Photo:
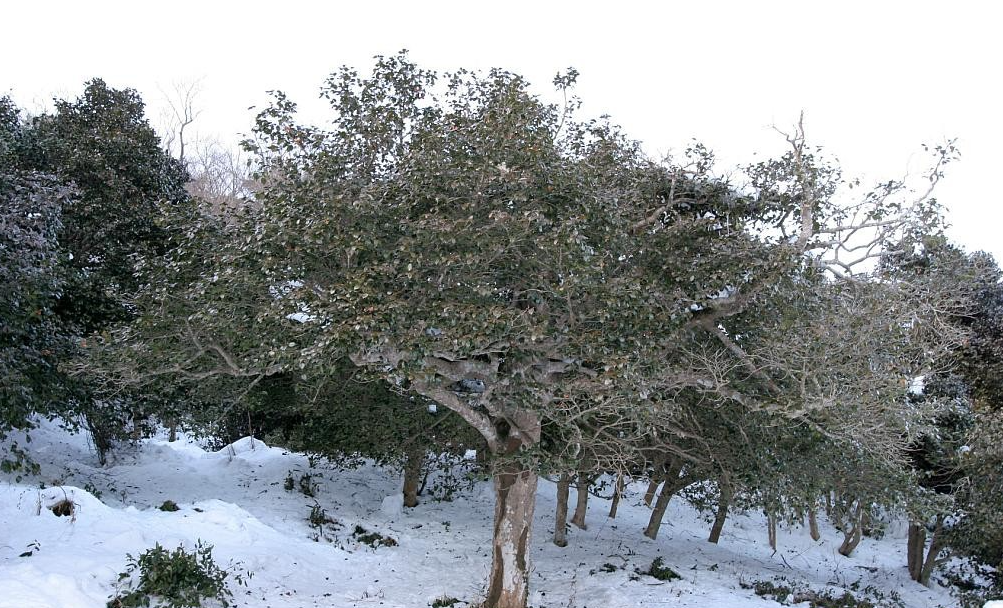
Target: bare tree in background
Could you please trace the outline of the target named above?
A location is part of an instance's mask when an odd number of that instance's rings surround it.
[[[247,203],[252,192],[247,160],[237,146],[228,145],[215,136],[204,137],[192,127],[202,112],[197,106],[200,89],[200,80],[175,82],[171,92],[163,92],[167,107],[162,115],[162,139],[165,149],[180,160],[189,172],[191,179],[186,188],[190,193],[207,204],[208,211],[222,218],[230,216]]]
[[[167,106],[162,113],[162,140],[164,148],[187,166],[186,152],[188,129],[195,121],[202,112],[196,108],[195,102],[198,96],[200,88],[200,80],[180,81],[173,83],[171,92],[161,91]]]

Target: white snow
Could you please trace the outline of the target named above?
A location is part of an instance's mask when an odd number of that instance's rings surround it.
[[[389,608],[420,608],[446,594],[472,603],[482,597],[490,562],[493,497],[489,480],[450,502],[436,502],[425,496],[417,508],[402,507],[399,474],[369,464],[347,472],[247,437],[219,451],[208,451],[191,441],[148,440],[115,454],[111,464],[100,468],[84,436],[67,434],[54,424],[42,422],[27,445],[42,468],[42,476],[16,484],[10,475],[0,479],[0,608],[101,608],[113,594],[128,553],[135,556],[158,542],[169,550],[181,544],[191,550],[199,539],[213,545],[216,562],[254,573],[247,587],[233,586],[235,606],[282,608],[378,606]],[[802,527],[781,528],[777,554],[768,547],[765,520],[757,514],[731,516],[718,546],[706,542],[710,523],[681,499],[675,497],[657,542],[640,535],[651,511],[641,502],[642,484],[630,485],[615,520],[607,518],[608,500],[592,499],[585,532],[572,527],[566,549],[552,545],[555,484],[541,479],[532,543],[531,606],[613,608],[652,606],[767,608],[778,605],[741,585],[781,577],[818,590],[873,587],[901,595],[903,607],[926,608],[956,605],[948,591],[936,584],[927,589],[910,580],[905,569],[905,527],[893,525],[882,539],[865,538],[851,559],[836,553],[842,534],[823,523],[823,540],[815,544]],[[646,569],[657,555],[683,579],[663,583],[633,572]],[[399,546],[370,548],[351,535],[356,525],[394,538]],[[316,498],[283,488],[288,475],[298,481],[305,473],[317,487]],[[315,505],[337,523],[313,528],[307,518]],[[48,507],[65,498],[76,504],[73,516],[57,517]],[[156,508],[169,498],[181,507],[176,513]]]
[[[381,512],[385,515],[392,519],[400,517],[404,511],[403,493],[398,492],[384,497],[381,503]]]
[[[285,315],[287,319],[301,323],[306,323],[315,320],[317,316],[309,314],[305,312],[296,312]]]

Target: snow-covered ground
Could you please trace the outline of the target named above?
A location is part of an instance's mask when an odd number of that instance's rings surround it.
[[[42,476],[17,483],[9,476],[0,478],[0,608],[101,608],[114,593],[116,580],[126,565],[126,553],[135,556],[158,542],[169,550],[182,543],[191,550],[199,538],[213,545],[216,562],[254,573],[246,587],[233,586],[236,606],[283,608],[370,606],[421,608],[446,595],[472,603],[482,596],[488,570],[493,497],[490,482],[481,482],[449,503],[425,499],[416,509],[402,509],[397,498],[400,486],[397,474],[371,465],[347,471],[246,438],[218,452],[205,451],[192,441],[149,440],[115,455],[109,466],[100,467],[84,435],[69,435],[48,422],[33,432],[30,453],[42,466]],[[780,605],[748,589],[755,580],[852,593],[882,606],[919,608],[957,605],[947,590],[935,584],[929,589],[910,581],[904,566],[905,530],[894,524],[880,540],[865,538],[851,559],[836,553],[842,534],[822,523],[823,539],[817,543],[800,527],[781,529],[777,554],[768,547],[765,519],[755,514],[730,517],[719,545],[707,543],[708,522],[681,499],[674,499],[656,542],[641,535],[651,511],[640,501],[641,485],[630,487],[616,519],[607,518],[608,500],[592,499],[585,532],[572,527],[566,549],[552,545],[555,484],[541,480],[532,548],[533,568],[530,604],[535,607],[630,608],[653,606],[764,608]],[[660,555],[682,578],[667,582],[636,574]],[[395,538],[398,546],[371,548],[352,535],[355,525]],[[317,504],[334,522],[317,529],[307,519]],[[49,507],[65,498],[75,503],[73,516],[56,516]],[[307,472],[316,487],[315,499],[299,492],[299,479]],[[170,513],[157,508],[166,500],[174,500],[181,509]],[[297,487],[289,492],[283,484],[291,472]]]

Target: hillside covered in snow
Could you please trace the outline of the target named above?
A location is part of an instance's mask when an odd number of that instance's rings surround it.
[[[231,580],[235,606],[282,608],[377,606],[404,608],[429,606],[455,597],[457,606],[473,605],[482,595],[489,564],[493,495],[489,481],[478,481],[446,502],[424,496],[418,508],[401,508],[398,473],[369,465],[346,470],[246,438],[217,451],[206,451],[193,441],[152,439],[117,454],[109,465],[100,467],[84,435],[71,435],[49,422],[31,434],[30,454],[42,467],[40,476],[16,482],[7,475],[0,486],[0,606],[7,608],[93,608],[102,606],[121,589],[118,580],[128,558],[154,546],[195,548],[198,541],[211,544],[218,565],[251,575],[242,586]],[[674,499],[656,542],[640,535],[651,511],[641,500],[643,485],[630,485],[615,519],[607,518],[608,500],[593,499],[584,531],[572,527],[567,548],[552,544],[556,484],[540,484],[532,550],[532,607],[619,608],[654,606],[768,608],[779,605],[945,607],[958,605],[948,589],[935,582],[929,589],[910,580],[905,567],[905,527],[893,520],[879,538],[865,538],[851,559],[836,553],[842,534],[822,522],[822,540],[813,543],[805,528],[781,526],[776,554],[768,547],[765,518],[754,514],[736,515],[728,522],[718,546],[707,542],[708,520],[679,497]],[[646,574],[657,557],[680,578],[662,581]],[[812,604],[822,598],[846,598],[847,592],[860,603]],[[53,513],[54,505],[73,503],[69,512]],[[160,510],[166,501],[177,503],[178,511]]]

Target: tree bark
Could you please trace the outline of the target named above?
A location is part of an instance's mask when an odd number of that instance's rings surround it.
[[[939,554],[946,544],[946,540],[943,533],[944,515],[940,513],[937,517],[934,531],[931,540],[930,546],[926,554],[926,558],[919,570],[919,576],[916,580],[925,586],[929,586],[932,573],[935,567],[942,561],[938,559]],[[919,558],[922,559],[922,552],[923,546],[920,544],[919,553]]]
[[[775,512],[768,512],[767,517],[768,539],[769,545],[775,554],[777,550],[777,518]]]
[[[816,508],[812,507],[808,512],[809,533],[813,541],[819,541],[821,536],[819,531]]]
[[[682,461],[674,461],[670,466],[664,477],[665,481],[659,494],[652,513],[650,517],[648,525],[644,531],[644,535],[654,540],[656,538],[669,503],[671,498],[680,488],[681,483],[679,476],[682,469]]]
[[[658,487],[663,481],[667,479],[665,471],[665,459],[658,458],[654,461],[652,474],[646,491],[644,497],[644,501],[647,506],[651,507],[656,494]]]
[[[538,477],[534,470],[525,470],[516,462],[497,463],[494,478],[496,500],[493,542],[493,558],[484,608],[525,608],[528,597],[529,573],[528,566],[531,529]]]
[[[623,491],[625,483],[623,474],[619,474],[616,479],[613,496],[612,497],[610,509],[608,517],[611,518],[615,518],[617,514],[618,508]]]
[[[568,503],[570,483],[570,475],[566,473],[562,473],[557,484],[557,502],[555,518],[554,544],[560,547],[567,547],[567,523]]]
[[[493,476],[496,502],[492,543],[492,562],[485,601],[481,608],[525,608],[527,604],[529,581],[529,548],[538,479],[535,462],[521,463],[511,457],[524,448],[530,450],[539,445],[543,427],[538,416],[533,410],[516,406],[507,407],[481,399],[482,408],[475,407],[452,391],[421,380],[415,380],[411,387],[417,392],[454,411],[480,433],[494,457]],[[357,364],[362,364],[388,361],[367,361],[363,354],[351,359]],[[379,356],[386,360],[398,355],[391,349]],[[448,366],[449,361],[437,361]],[[462,378],[449,378],[455,381]]]
[[[403,492],[404,498],[404,506],[409,507],[416,507],[419,503],[418,496],[421,483],[421,473],[425,458],[424,450],[411,450],[406,453],[403,472],[404,472]]]
[[[728,513],[729,506],[732,498],[732,489],[729,481],[723,479],[719,481],[719,498],[715,517],[709,537],[709,542],[718,544]]]
[[[926,535],[926,529],[922,523],[911,522],[908,529],[907,552],[907,564],[909,573],[911,579],[918,582],[921,576],[923,563],[923,555],[925,547]]]
[[[570,521],[574,525],[583,530],[587,530],[587,525],[585,520],[588,506],[589,490],[591,483],[592,477],[585,473],[579,472],[576,481],[576,488],[577,494],[576,509]]]
[[[660,483],[661,483],[659,479],[654,477],[649,481],[649,483],[644,496],[644,502],[647,506],[651,507]]]
[[[849,557],[859,544],[861,539],[863,526],[863,509],[858,500],[854,506],[850,514],[849,529],[844,530],[844,539],[838,550],[839,554]]]

